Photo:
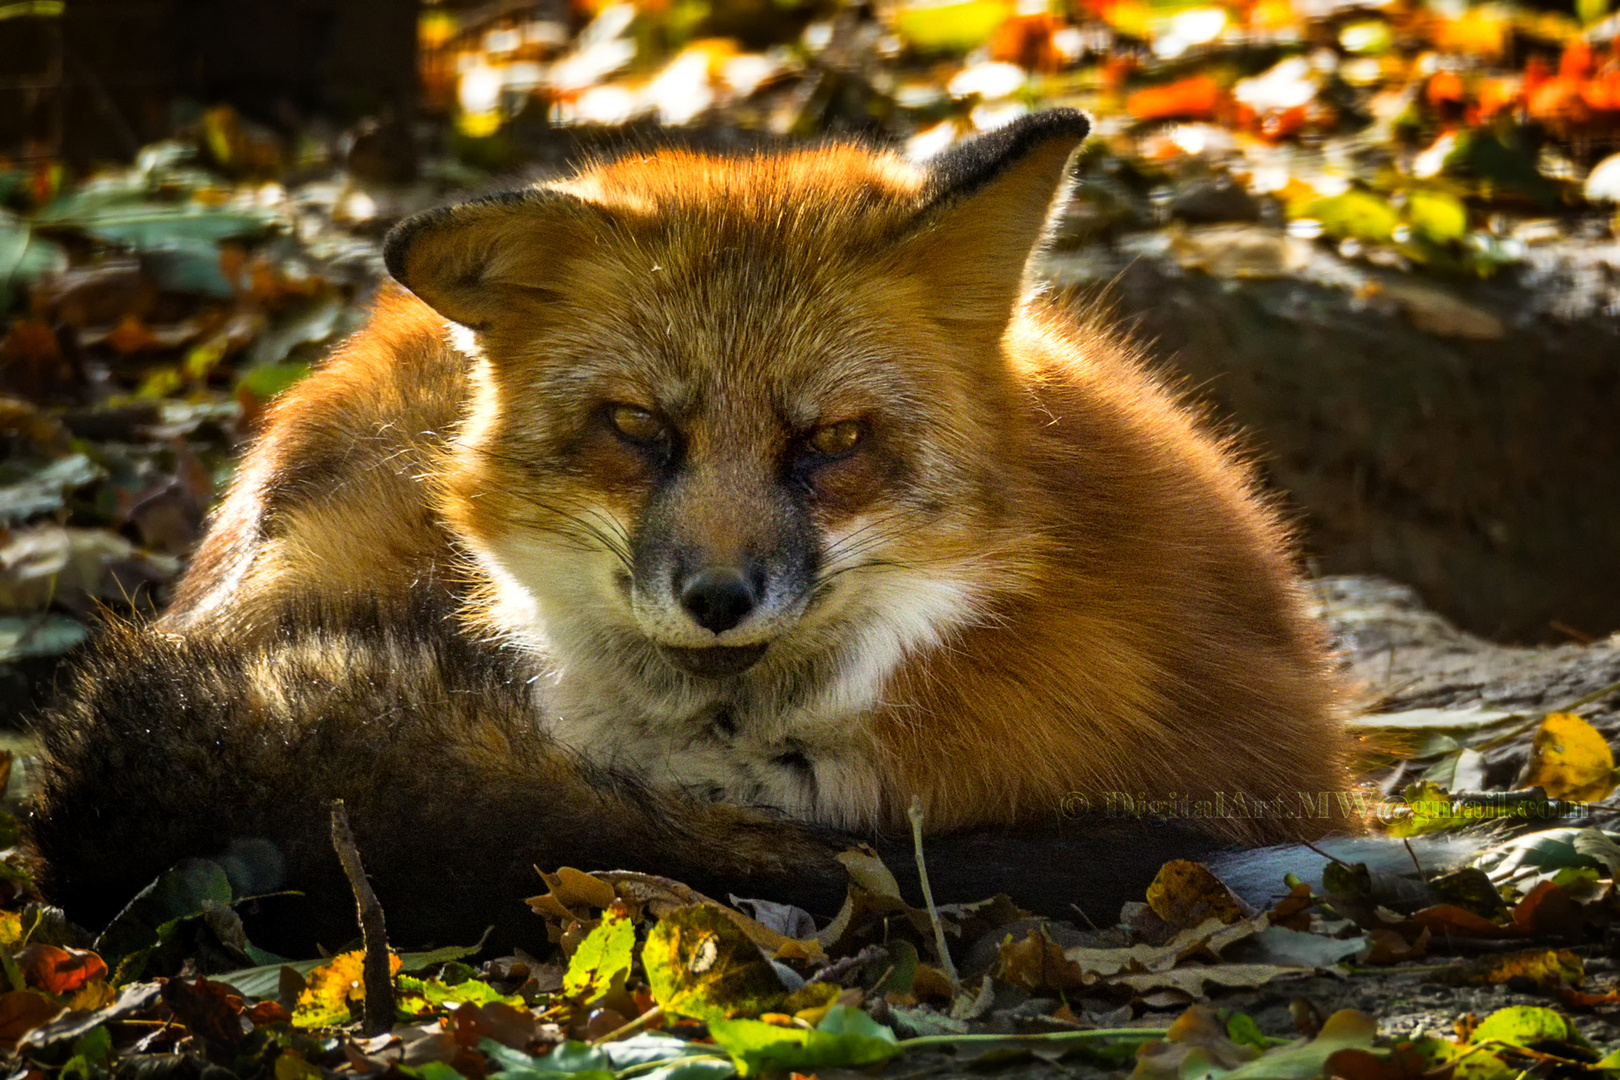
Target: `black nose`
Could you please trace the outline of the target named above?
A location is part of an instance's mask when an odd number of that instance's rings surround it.
[[[697,624],[714,633],[718,634],[737,626],[757,604],[756,593],[740,570],[728,567],[710,567],[699,571],[688,578],[680,588],[680,604]]]

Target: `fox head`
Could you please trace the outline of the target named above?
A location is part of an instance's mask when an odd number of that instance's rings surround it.
[[[890,153],[843,145],[728,158],[668,150],[590,167],[567,179],[421,214],[399,225],[385,245],[391,274],[448,320],[453,340],[472,360],[474,392],[440,491],[441,510],[491,580],[491,620],[504,635],[546,651],[560,666],[662,698],[748,688],[778,696],[830,695],[855,708],[903,657],[983,614],[989,593],[1016,585],[1027,534],[1013,544],[1004,528],[1021,498],[1015,416],[1028,409],[1000,342],[1025,288],[1025,272],[1072,153],[1089,130],[1084,115],[1064,110],[1032,116],[917,167]]]

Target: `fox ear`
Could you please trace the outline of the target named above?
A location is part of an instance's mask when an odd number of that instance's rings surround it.
[[[591,221],[602,213],[570,194],[538,188],[495,194],[463,204],[433,209],[410,217],[392,228],[384,243],[384,262],[394,278],[448,319],[475,329],[487,329],[501,314],[565,295],[571,263],[587,252],[599,230]]]
[[[998,340],[1024,287],[1026,263],[1043,237],[1045,223],[1072,156],[1090,131],[1090,120],[1078,110],[1063,109],[1034,114],[944,152],[927,166],[932,177],[925,206],[908,230],[902,246],[939,301],[943,318],[974,334]]]

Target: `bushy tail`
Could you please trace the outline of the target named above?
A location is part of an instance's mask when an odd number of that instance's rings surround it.
[[[297,889],[305,898],[269,902],[246,912],[250,940],[286,955],[308,955],[316,942],[331,949],[355,937],[353,901],[330,843],[330,800],[342,797],[393,940],[408,947],[468,943],[494,924],[494,945],[542,947],[544,932],[521,898],[544,890],[534,868],[629,869],[670,876],[718,899],[733,895],[789,901],[827,918],[839,910],[848,879],[836,855],[861,840],[874,842],[914,902],[921,902],[910,836],[854,837],[740,807],[704,802],[648,787],[631,775],[595,767],[559,747],[536,725],[529,673],[515,655],[469,640],[443,609],[332,618],[303,613],[253,644],[202,629],[171,636],[153,628],[110,625],[82,662],[65,700],[36,724],[47,754],[29,830],[47,894],[83,926],[98,929],[160,873],[188,856],[218,860],[241,896]],[[928,838],[925,849],[935,897],[942,903],[980,899],[1001,891],[1041,914],[1111,923],[1125,900],[1137,899],[1166,859],[1210,857],[1221,843],[1188,827],[1096,818],[1055,820],[1028,828],[973,830]]]
[[[630,777],[591,767],[546,738],[535,723],[526,678],[503,653],[468,641],[439,615],[351,620],[338,631],[316,619],[292,620],[261,646],[246,648],[201,631],[175,638],[149,629],[110,626],[78,671],[66,701],[37,724],[47,758],[29,829],[47,894],[87,928],[103,925],[142,887],[185,856],[221,859],[241,895],[296,888],[308,896],[296,910],[279,901],[273,925],[248,926],[264,947],[306,953],[312,941],[335,947],[355,935],[352,899],[330,844],[330,799],[344,798],[362,858],[387,915],[391,937],[405,945],[467,943],[492,923],[504,944],[545,942],[539,921],[520,900],[544,889],[534,868],[632,869],[665,874],[721,898],[728,892],[794,900],[819,913],[833,914],[843,898],[846,877],[835,857],[848,839],[734,807],[699,803],[644,787]]]

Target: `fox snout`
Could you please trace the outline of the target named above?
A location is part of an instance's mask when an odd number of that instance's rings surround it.
[[[631,601],[636,620],[664,657],[683,670],[705,676],[729,675],[748,668],[764,655],[769,645],[795,626],[812,588],[818,559],[816,530],[802,509],[767,486],[750,491],[740,484],[711,484],[689,476],[655,495],[633,543],[635,567]]]

